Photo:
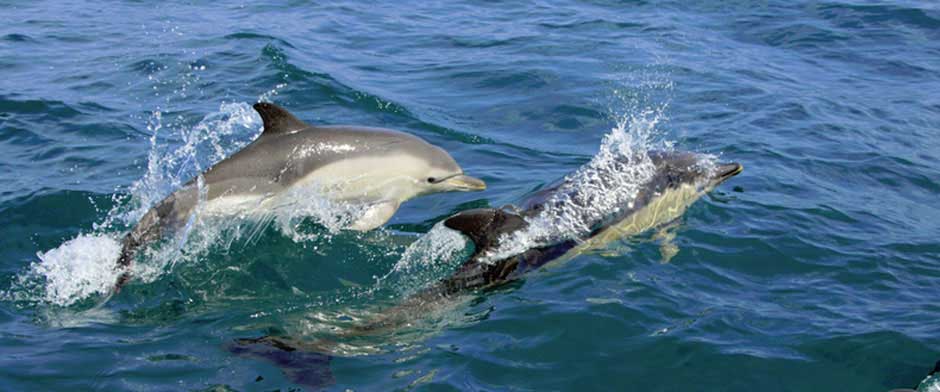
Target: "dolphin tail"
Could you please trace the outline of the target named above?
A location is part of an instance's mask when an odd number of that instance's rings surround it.
[[[115,268],[122,270],[114,286],[114,292],[118,292],[132,278],[130,268],[140,248],[160,239],[168,233],[177,230],[183,221],[179,217],[187,215],[195,204],[195,192],[188,186],[170,195],[148,211],[138,222],[135,226],[122,240],[122,249]]]
[[[159,214],[156,209],[150,209],[131,231],[122,239],[122,248],[121,253],[117,262],[117,268],[122,270],[114,286],[114,291],[119,292],[122,287],[131,280],[130,267],[140,247],[149,243],[157,239],[163,235],[162,230],[159,224]]]
[[[327,346],[329,342],[311,343],[305,343],[293,339],[268,336],[257,338],[247,338],[237,339],[225,346],[228,351],[238,356],[263,360],[271,362],[280,368],[287,379],[296,384],[315,390],[322,390],[334,384],[335,380],[330,368],[331,356],[320,352]]]

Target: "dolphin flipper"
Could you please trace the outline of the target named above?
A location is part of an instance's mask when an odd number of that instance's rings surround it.
[[[661,264],[668,264],[674,256],[679,253],[679,249],[675,242],[676,238],[676,232],[678,229],[678,222],[673,222],[659,229],[653,238],[660,243]]]
[[[396,213],[400,205],[398,201],[390,200],[371,205],[361,217],[351,225],[348,228],[352,230],[361,231],[368,231],[378,227],[384,224]]]

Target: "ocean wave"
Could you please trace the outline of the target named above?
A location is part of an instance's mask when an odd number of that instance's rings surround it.
[[[940,28],[940,10],[909,6],[898,4],[855,4],[843,2],[823,2],[814,8],[816,12],[823,17],[834,22],[839,26],[863,31],[870,30],[873,26],[890,27],[901,25],[921,29],[934,35]]]

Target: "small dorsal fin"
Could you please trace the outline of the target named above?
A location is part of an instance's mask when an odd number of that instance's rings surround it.
[[[460,232],[471,239],[478,248],[487,245],[487,230],[493,222],[497,210],[489,208],[482,208],[463,211],[445,220],[444,225],[449,228]]]
[[[279,106],[272,103],[264,102],[258,102],[252,106],[259,114],[263,121],[263,131],[262,135],[269,134],[280,134],[293,132],[310,127],[309,125],[298,119],[286,110]]]
[[[502,234],[519,230],[527,225],[526,221],[520,216],[512,212],[505,211],[501,209],[481,208],[461,212],[445,220],[444,225],[449,228],[460,232],[471,239],[476,247],[476,252],[482,251],[486,248],[494,245]]]

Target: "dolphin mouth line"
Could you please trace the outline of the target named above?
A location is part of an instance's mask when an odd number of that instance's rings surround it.
[[[452,179],[456,177],[463,176],[466,174],[462,173],[458,173],[460,174],[455,174],[445,177],[439,178],[434,182],[436,183],[440,183],[445,182]]]
[[[716,178],[720,180],[724,180],[737,175],[743,171],[743,165],[735,162],[731,162],[733,163],[723,164],[718,166],[717,174]]]
[[[481,191],[486,189],[486,183],[482,180],[475,177],[469,176],[463,173],[460,173],[440,179],[435,183],[445,183],[454,187],[454,190],[465,191]]]

